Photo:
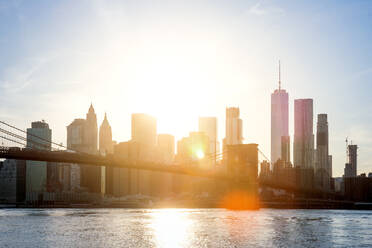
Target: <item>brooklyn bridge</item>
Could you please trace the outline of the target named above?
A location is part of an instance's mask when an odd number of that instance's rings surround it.
[[[5,122],[1,121],[3,128],[0,129],[2,144],[0,147],[0,159],[9,159],[39,161],[78,164],[89,166],[102,166],[108,168],[123,168],[150,171],[185,175],[189,176],[213,179],[217,182],[222,182],[237,185],[241,189],[247,189],[256,188],[264,189],[281,190],[290,194],[299,195],[302,197],[314,199],[333,199],[337,198],[337,194],[319,189],[302,186],[301,182],[297,181],[289,182],[278,181],[273,177],[267,178],[258,176],[258,170],[259,156],[268,159],[256,144],[251,144],[253,148],[253,152],[246,156],[237,155],[236,151],[238,147],[231,146],[228,150],[218,154],[211,154],[199,161],[187,161],[183,163],[165,164],[138,159],[134,160],[129,160],[113,154],[102,155],[86,153],[69,149],[63,145],[50,141],[44,139],[35,135],[30,139],[24,136],[28,133],[20,129]],[[221,159],[223,155],[226,158],[234,154],[234,158],[226,161],[227,166],[225,170],[213,168],[203,168],[200,164],[210,160]],[[33,143],[33,145],[27,147],[25,142]],[[241,168],[251,168],[251,170],[241,170]],[[47,147],[51,147],[51,149],[43,149]],[[3,144],[5,140],[7,145]]]

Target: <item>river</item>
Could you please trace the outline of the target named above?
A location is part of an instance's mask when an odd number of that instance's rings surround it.
[[[171,248],[180,247],[372,247],[372,211],[332,210],[290,210],[262,209],[258,211],[230,211],[223,209],[0,209],[0,247],[147,247],[167,247]]]

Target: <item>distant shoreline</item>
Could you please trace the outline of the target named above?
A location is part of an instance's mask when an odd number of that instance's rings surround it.
[[[192,201],[172,202],[161,201],[153,204],[134,202],[125,202],[106,204],[92,204],[88,203],[76,204],[35,204],[31,205],[21,204],[0,204],[0,209],[7,208],[48,208],[52,209],[57,208],[81,208],[85,209],[98,208],[109,208],[116,209],[114,208],[133,209],[153,209],[176,208],[187,208],[191,209],[206,208],[222,208],[215,202],[209,201],[196,203]],[[359,202],[337,201],[303,200],[296,201],[287,202],[279,201],[264,201],[260,203],[260,208],[265,209],[265,208],[278,209],[334,209],[355,210],[372,210],[372,202]],[[239,209],[242,210],[251,210],[248,208],[246,209]]]

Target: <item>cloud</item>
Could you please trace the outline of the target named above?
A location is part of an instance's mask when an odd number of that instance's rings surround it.
[[[45,59],[32,59],[30,65],[23,67],[23,65],[19,66],[18,65],[13,67],[8,68],[6,74],[6,78],[0,81],[0,88],[8,93],[16,93],[20,91],[30,85],[33,81],[33,75],[46,63]]]
[[[249,8],[248,13],[252,15],[259,16],[269,15],[278,14],[282,15],[285,13],[284,9],[278,7],[272,6],[264,6],[263,1],[259,1]]]

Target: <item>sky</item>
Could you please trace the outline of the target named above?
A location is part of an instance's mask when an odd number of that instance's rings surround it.
[[[340,0],[330,1],[192,1],[103,1],[99,0],[43,1],[0,0],[0,119],[25,129],[34,121],[43,119],[48,122],[53,132],[53,141],[66,144],[66,127],[76,118],[84,118],[92,102],[100,125],[106,112],[113,131],[113,139],[119,142],[130,140],[130,113],[141,112],[154,115],[158,122],[158,133],[171,133],[178,139],[198,129],[198,116],[216,116],[218,120],[218,137],[221,141],[225,134],[225,108],[235,106],[239,107],[243,125],[244,143],[258,143],[264,154],[270,155],[270,95],[278,86],[278,59],[282,62],[282,87],[289,93],[290,131],[293,140],[293,100],[300,98],[314,98],[314,127],[316,127],[316,114],[327,113],[329,121],[329,150],[333,157],[333,176],[342,176],[346,158],[345,137],[359,146],[358,173],[372,172],[372,1],[344,1]]]

